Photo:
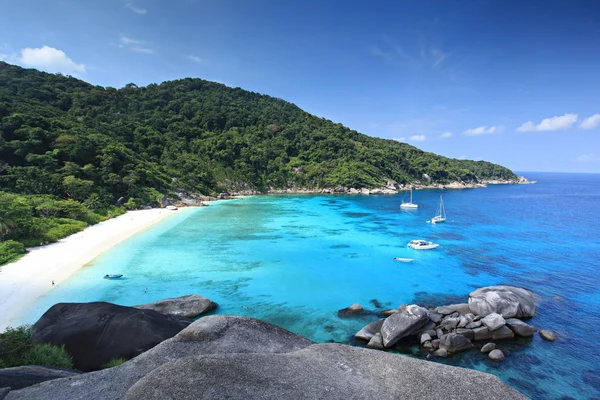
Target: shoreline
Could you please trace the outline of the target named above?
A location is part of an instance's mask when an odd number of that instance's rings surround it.
[[[180,210],[174,210],[156,209],[130,211],[123,215],[88,227],[84,230],[64,238],[55,243],[30,249],[27,254],[14,262],[0,267],[0,302],[2,306],[0,313],[0,332],[12,325],[34,301],[52,289],[52,283],[57,284],[61,283],[96,258],[116,245],[133,236],[168,218],[177,214]]]

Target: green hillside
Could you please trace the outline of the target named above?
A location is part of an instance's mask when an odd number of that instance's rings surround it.
[[[260,191],[282,188],[377,187],[392,179],[400,183],[407,183],[422,179],[424,173],[437,183],[456,181],[470,182],[493,178],[517,178],[509,169],[491,163],[451,159],[424,152],[408,144],[367,136],[325,119],[314,116],[283,100],[199,79],[185,79],[140,87],[130,84],[121,89],[94,86],[75,78],[26,69],[0,62],[0,192],[0,196],[16,195],[27,204],[30,216],[46,223],[52,219],[73,225],[72,219],[92,223],[120,212],[111,208],[117,199],[124,198],[129,208],[155,203],[160,196],[180,189],[202,194],[253,189]],[[54,238],[43,233],[51,229],[62,231],[54,225],[33,232],[14,222],[8,211],[0,209],[0,238]]]

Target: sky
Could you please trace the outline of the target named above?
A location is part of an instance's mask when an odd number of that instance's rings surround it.
[[[313,114],[337,122],[368,135],[407,142],[419,148],[449,157],[492,161],[518,171],[600,172],[600,0],[531,1],[443,0],[436,1],[270,0],[0,0],[0,60],[26,67],[71,75],[96,85],[118,87],[131,83],[142,85],[187,77],[197,77],[282,98]]]

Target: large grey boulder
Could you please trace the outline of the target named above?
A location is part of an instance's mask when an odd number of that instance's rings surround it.
[[[391,347],[401,339],[416,333],[426,325],[429,319],[427,310],[417,305],[410,305],[403,311],[392,315],[386,318],[381,328],[381,333],[383,341],[385,347]]]
[[[478,289],[469,294],[469,308],[475,315],[484,316],[494,313],[498,313],[505,318],[529,318],[535,316],[536,310],[534,302],[535,296],[531,291],[524,289],[511,286],[491,286]]]
[[[152,310],[165,314],[189,318],[194,318],[212,310],[217,307],[217,303],[205,297],[194,294],[174,298],[170,298],[147,304],[134,306],[134,308]]]
[[[168,363],[156,369],[132,386],[124,398],[130,400],[142,399],[146,400],[172,398],[182,399],[319,399],[333,400],[362,399],[413,399],[448,398],[448,388],[452,388],[452,397],[459,399],[521,399],[526,398],[502,383],[496,377],[471,370],[460,369],[407,357],[337,344],[320,344],[296,352],[283,354],[218,354],[207,356],[192,356]]]
[[[493,360],[494,361],[502,361],[505,359],[505,355],[504,354],[501,350],[497,349],[493,349],[495,350],[490,351],[488,355],[489,359]]]
[[[500,328],[506,324],[505,320],[500,314],[494,313],[492,313],[481,319],[482,324],[486,326],[490,331],[494,331]]]
[[[0,369],[0,387],[10,387],[12,391],[30,386],[46,381],[60,378],[73,376],[81,374],[81,372],[66,369],[40,366],[21,366],[16,367]]]
[[[446,349],[448,353],[455,353],[463,351],[472,349],[473,345],[469,339],[464,336],[454,333],[450,333],[445,335],[440,338],[440,348]]]
[[[536,328],[516,318],[506,319],[506,324],[515,334],[519,336],[528,337],[532,336],[536,332]]]
[[[91,303],[59,303],[51,307],[32,327],[32,338],[34,343],[48,343],[59,346],[63,345],[72,357],[76,370],[88,371],[100,369],[113,358],[132,358],[153,347],[159,343],[174,336],[191,323],[190,319],[162,314],[152,310],[143,310],[102,302]]]
[[[372,339],[375,334],[380,332],[382,326],[385,320],[384,318],[375,321],[368,324],[355,334],[355,338],[368,341]]]
[[[271,324],[252,318],[224,315],[215,315],[201,318],[190,325],[174,337],[161,343],[150,350],[119,366],[66,379],[59,379],[33,386],[9,394],[8,399],[24,399],[39,400],[53,398],[64,400],[73,399],[122,399],[125,393],[133,384],[159,366],[174,360],[193,355],[198,356],[219,353],[268,353],[291,352],[310,346],[314,343],[303,337]]]

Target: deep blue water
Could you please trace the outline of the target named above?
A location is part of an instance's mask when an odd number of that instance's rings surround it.
[[[600,244],[600,174],[527,173],[528,178],[538,180],[538,185],[498,185],[482,189],[443,191],[449,222],[435,225],[425,223],[435,214],[440,191],[415,191],[413,200],[422,207],[415,211],[400,211],[401,196],[345,195],[259,196],[217,203],[209,207],[184,210],[167,221],[119,245],[42,298],[23,322],[32,322],[55,302],[105,300],[129,306],[196,292],[219,302],[218,312],[261,318],[319,342],[335,341],[349,343],[354,333],[377,316],[369,315],[360,319],[339,319],[336,311],[358,301],[369,310],[395,307],[406,302],[429,306],[466,301],[473,288],[496,284],[507,284],[529,288],[539,296],[538,313],[529,323],[559,332],[558,342],[545,342],[538,336],[510,344],[499,342],[508,359],[497,365],[476,351],[451,358],[444,362],[492,373],[534,399],[558,399],[566,396],[579,399],[600,398],[599,356],[600,292],[598,288]],[[420,237],[442,244],[437,250],[419,252],[406,248],[406,242]],[[118,281],[102,280],[105,273],[124,273],[126,278]],[[416,260],[409,264],[395,262],[392,257],[410,257]],[[424,358],[425,354],[413,348],[413,356]]]

